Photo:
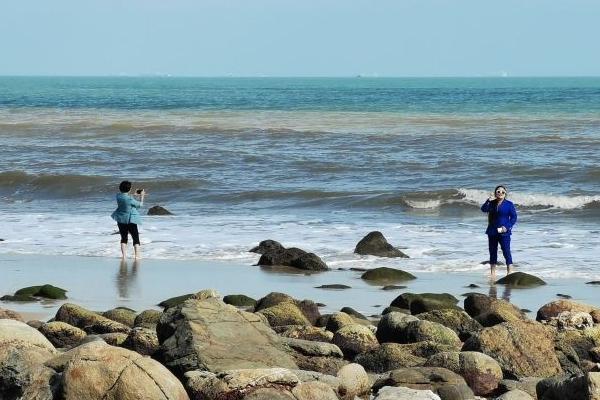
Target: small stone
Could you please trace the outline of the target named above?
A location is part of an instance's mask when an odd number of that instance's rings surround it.
[[[323,285],[315,287],[315,288],[326,289],[338,289],[336,290],[350,289],[351,287],[347,285],[341,284],[325,284],[327,285]]]
[[[407,286],[397,285],[387,285],[383,287],[382,286],[382,290],[387,290],[385,291],[392,290],[398,290],[407,288]]]
[[[556,293],[556,296],[564,299],[572,299],[572,296],[565,294],[558,293],[557,295]]]

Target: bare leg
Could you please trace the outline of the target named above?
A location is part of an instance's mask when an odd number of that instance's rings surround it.
[[[126,259],[127,248],[127,244],[125,243],[121,243],[121,247],[122,259]]]
[[[512,273],[513,271],[513,266],[512,264],[508,264],[507,267],[507,275]]]
[[[138,244],[134,245],[134,249],[135,259],[141,259],[141,255],[140,246],[141,245]]]

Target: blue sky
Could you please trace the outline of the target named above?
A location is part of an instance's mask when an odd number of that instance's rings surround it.
[[[600,76],[600,70],[600,0],[506,0],[500,1],[462,0],[315,0],[293,1],[279,0],[5,0],[0,3],[0,75],[112,75],[165,74],[193,76],[354,76],[358,74],[384,76],[498,76],[505,73],[511,76]]]

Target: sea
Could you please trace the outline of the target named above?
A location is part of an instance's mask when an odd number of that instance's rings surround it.
[[[440,274],[487,271],[487,257],[486,216],[479,208],[497,184],[505,185],[519,213],[512,237],[513,256],[518,270],[552,278],[600,279],[600,78],[194,78],[172,77],[0,77],[0,240],[0,254],[67,255],[118,258],[120,242],[110,215],[116,206],[115,197],[120,182],[127,179],[148,192],[143,215],[149,206],[160,205],[171,211],[173,216],[144,216],[141,231],[144,258],[174,260],[231,261],[252,265],[259,256],[247,251],[261,240],[271,239],[318,254],[331,268],[370,268],[383,266]],[[389,241],[410,256],[406,259],[384,259],[354,254],[355,245],[368,231],[381,231]]]

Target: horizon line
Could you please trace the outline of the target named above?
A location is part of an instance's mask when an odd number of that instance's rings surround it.
[[[453,78],[472,79],[481,78],[488,79],[535,78],[600,78],[600,75],[385,75],[367,74],[345,75],[234,75],[230,74],[224,75],[188,75],[164,74],[159,73],[155,74],[108,74],[100,75],[92,74],[88,75],[84,74],[80,75],[46,74],[0,74],[0,78],[217,78],[221,79],[225,78],[236,79],[240,78],[247,79],[271,79],[292,78],[335,79],[339,79],[343,78],[350,79],[444,79]]]

